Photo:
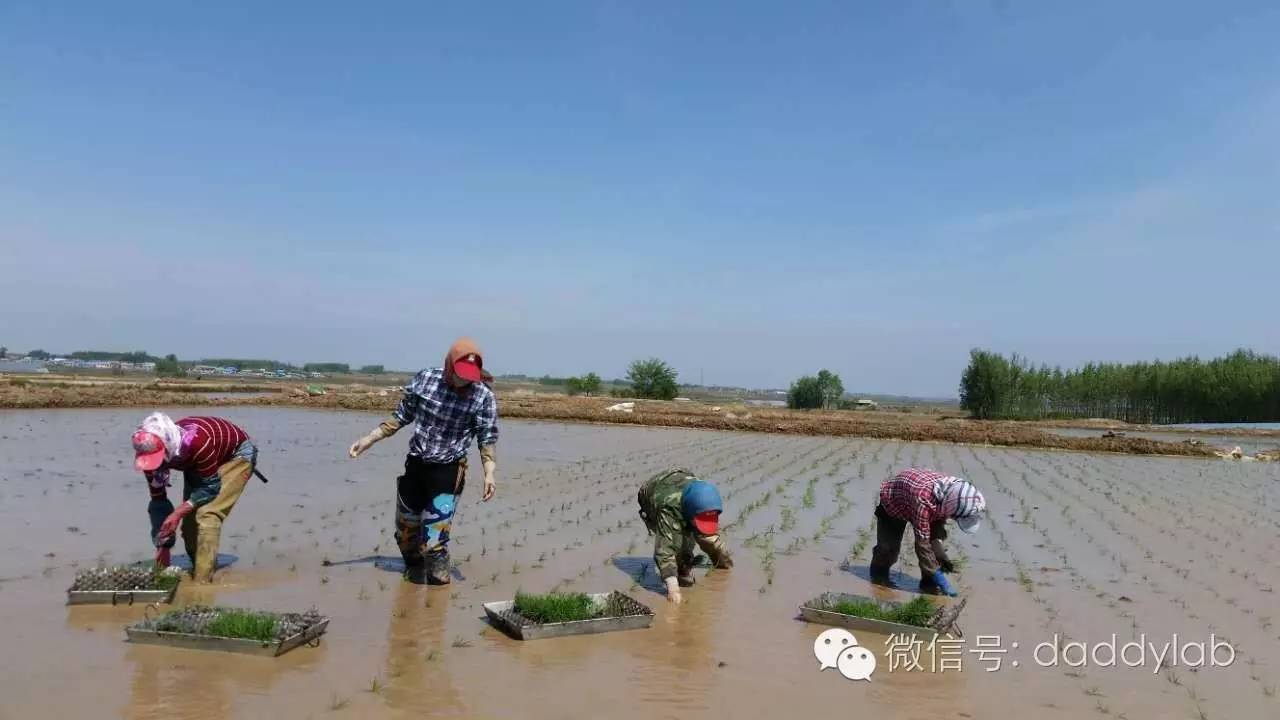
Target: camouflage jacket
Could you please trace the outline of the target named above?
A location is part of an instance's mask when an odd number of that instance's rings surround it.
[[[691,471],[681,468],[675,468],[659,473],[644,483],[638,494],[640,513],[649,532],[655,536],[654,561],[663,580],[691,569],[694,543],[703,549],[717,567],[728,567],[729,557],[722,535],[702,536],[683,517],[681,502],[684,489],[692,482],[698,479]]]

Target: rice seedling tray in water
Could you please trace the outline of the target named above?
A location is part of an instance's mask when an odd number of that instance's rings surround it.
[[[921,597],[907,603],[836,592],[828,592],[800,606],[800,615],[803,620],[814,623],[886,635],[901,634],[914,635],[925,642],[933,638],[939,633],[928,624],[940,606],[927,598]]]
[[[178,569],[158,569],[149,565],[98,567],[78,572],[72,585],[67,592],[67,605],[92,604],[131,605],[135,603],[171,603],[182,576]]]
[[[623,593],[615,591],[611,593],[530,595],[518,593],[515,600],[484,603],[484,610],[492,623],[516,639],[528,640],[649,628],[653,623],[654,613],[650,608]]]
[[[125,629],[129,642],[193,649],[221,651],[275,657],[306,643],[315,644],[326,631],[330,619],[313,610],[306,613],[273,613],[221,607],[191,606],[150,618]]]

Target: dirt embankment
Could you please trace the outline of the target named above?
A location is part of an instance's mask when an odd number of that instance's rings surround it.
[[[1168,434],[1180,434],[1200,436],[1252,437],[1265,438],[1280,438],[1280,430],[1239,427],[1215,428],[1190,428],[1166,425],[1133,424],[1120,420],[1100,418],[1088,418],[1090,419],[1025,421],[1028,425],[1042,427],[1103,430],[1123,432],[1156,432]]]
[[[631,413],[609,411],[610,400],[569,398],[510,398],[503,401],[502,412],[504,417],[665,426],[802,435],[835,436],[1066,449],[1083,451],[1211,457],[1213,452],[1205,447],[1161,442],[1138,438],[1075,438],[1052,435],[1031,427],[1012,423],[902,416],[880,417],[875,413],[800,411],[751,408],[747,410],[717,411],[705,405],[639,401]]]
[[[632,412],[610,411],[613,399],[510,393],[500,393],[502,417],[600,423],[761,432],[776,434],[852,437],[1046,448],[1095,452],[1212,457],[1214,451],[1208,447],[1135,438],[1080,438],[1056,436],[1022,423],[977,421],[905,414],[802,411],[737,407],[720,408],[694,403],[637,401]],[[325,395],[310,395],[300,385],[273,385],[274,395],[213,396],[152,384],[76,386],[0,384],[0,408],[49,408],[195,406],[280,406],[382,412],[392,411],[399,399],[398,392],[366,386],[331,387]]]

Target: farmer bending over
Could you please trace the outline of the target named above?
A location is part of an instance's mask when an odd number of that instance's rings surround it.
[[[698,479],[691,471],[675,468],[655,475],[642,486],[638,494],[640,513],[649,533],[655,536],[654,561],[667,590],[668,601],[678,605],[682,600],[680,588],[692,586],[695,581],[692,575],[695,544],[708,554],[716,568],[731,569],[733,562],[722,538],[718,533],[718,519],[723,507],[719,492],[711,483]]]
[[[452,517],[465,482],[468,446],[474,437],[479,447],[484,474],[483,501],[487,501],[495,495],[495,444],[498,438],[496,398],[485,382],[481,352],[471,340],[463,338],[454,343],[447,353],[443,367],[420,371],[406,388],[402,400],[392,416],[350,447],[349,456],[356,458],[376,442],[390,436],[409,423],[416,423],[402,475],[397,480],[395,537],[406,566],[405,578],[420,583],[424,575],[428,583],[442,585],[451,582],[448,548]]]
[[[214,417],[187,417],[175,421],[158,411],[148,416],[131,438],[135,453],[135,468],[145,474],[151,495],[148,511],[151,519],[152,540],[157,548],[157,562],[167,567],[179,525],[188,556],[193,560],[193,576],[197,583],[211,583],[219,547],[222,524],[240,497],[255,469],[258,450],[245,431],[227,420]],[[184,472],[183,502],[175,509],[166,494],[171,469]]]
[[[962,531],[973,534],[979,527],[981,514],[985,509],[985,498],[969,481],[920,468],[909,468],[881,484],[876,511],[877,539],[869,572],[874,581],[887,582],[891,566],[899,559],[902,538],[908,523],[912,526],[915,538],[915,548],[922,576],[920,587],[923,592],[942,592],[950,597],[957,594],[945,574],[955,570],[942,545],[947,536],[945,525],[947,518],[953,518]]]

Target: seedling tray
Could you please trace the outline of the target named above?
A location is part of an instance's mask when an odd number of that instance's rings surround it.
[[[514,610],[514,600],[484,603],[484,609],[491,623],[516,639],[528,640],[649,628],[653,624],[654,614],[651,609],[625,594],[616,591],[612,593],[592,593],[588,595],[597,606],[603,607],[615,602],[622,612],[618,615],[566,622],[540,624],[527,619]]]
[[[858,595],[832,592],[828,592],[800,606],[800,615],[803,620],[814,623],[885,635],[901,634],[914,635],[925,641],[931,640],[939,634],[934,628],[916,626],[840,613],[829,609],[844,601],[877,603],[882,609],[889,610],[903,604],[896,601],[884,600]]]
[[[67,605],[93,604],[130,605],[136,603],[171,603],[181,579],[175,575],[169,588],[156,587],[152,568],[136,567],[121,568],[102,568],[86,571],[78,574],[73,584],[67,591]]]
[[[304,614],[280,614],[280,622],[288,624],[286,630],[272,641],[225,637],[189,632],[174,632],[155,629],[156,620],[150,619],[126,628],[127,640],[132,643],[158,645],[190,649],[228,652],[269,657],[279,656],[304,644],[316,644],[327,629],[329,618],[312,612]],[[204,608],[205,612],[214,612]]]

